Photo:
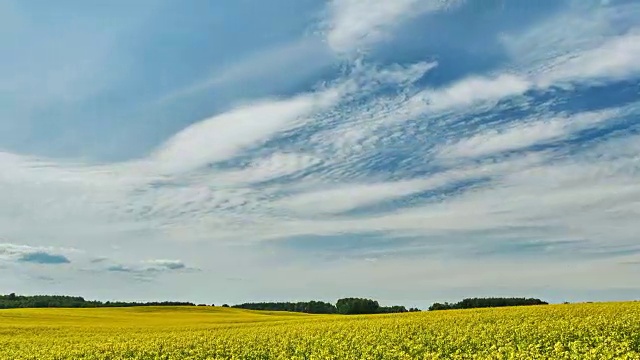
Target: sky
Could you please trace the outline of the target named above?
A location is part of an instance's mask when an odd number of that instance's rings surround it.
[[[78,1],[1,0],[0,11],[0,293],[77,295],[99,300],[176,300],[218,304],[257,301],[335,300],[342,297],[371,297],[383,303],[427,308],[432,303],[478,296],[534,296],[552,302],[640,299],[640,2],[636,0],[268,0],[202,0]]]

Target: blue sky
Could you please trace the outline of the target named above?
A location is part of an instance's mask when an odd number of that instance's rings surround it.
[[[533,296],[555,301],[614,300],[640,298],[640,226],[640,2],[626,0],[525,0],[382,0],[162,1],[56,2],[7,0],[0,2],[0,274],[0,292],[78,294],[89,298],[137,300],[186,300],[209,303],[317,299],[333,301],[342,296],[365,296],[425,308],[434,301],[452,301],[464,296]]]

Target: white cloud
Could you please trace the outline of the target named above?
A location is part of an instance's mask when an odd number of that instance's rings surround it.
[[[324,190],[315,190],[311,192],[307,192],[289,197],[275,204],[275,206],[284,208],[297,214],[327,214],[343,212],[363,206],[374,204],[381,201],[393,199],[423,191],[432,186],[437,186],[439,182],[434,182],[426,180],[411,180],[385,183],[342,185],[336,188],[332,188]]]
[[[420,178],[399,181],[343,184],[333,187],[319,184],[311,183],[312,191],[305,191],[295,192],[291,195],[274,203],[275,208],[282,208],[293,213],[298,217],[309,218],[319,215],[326,215],[339,213],[387,201],[396,199],[426,191],[439,189],[463,181],[467,181],[501,174],[507,169],[514,169],[529,165],[538,160],[534,157],[519,159],[517,165],[510,161],[495,164],[475,165],[455,169]]]
[[[359,116],[364,116],[358,123],[366,123],[365,127],[354,128],[348,126],[337,134],[339,139],[348,136],[357,140],[368,137],[372,131],[382,126],[418,118],[422,116],[452,114],[464,112],[471,113],[480,109],[490,110],[500,101],[525,95],[530,90],[546,90],[550,87],[568,82],[581,84],[605,80],[610,81],[623,80],[636,77],[640,70],[636,59],[640,58],[639,38],[635,30],[623,35],[603,38],[600,43],[589,43],[573,51],[569,50],[559,55],[551,52],[541,54],[539,59],[528,63],[518,64],[519,57],[513,63],[520,66],[521,70],[500,71],[487,75],[472,75],[437,88],[428,88],[408,97],[404,95],[393,98],[375,98],[359,110]],[[513,56],[520,56],[518,51]]]
[[[180,260],[154,259],[156,260],[152,260],[146,261],[146,263],[159,268],[165,268],[171,270],[183,269],[187,266]]]
[[[277,133],[302,124],[306,121],[316,112],[336,104],[343,92],[337,88],[330,88],[318,93],[306,94],[283,100],[266,101],[245,106],[200,122],[185,129],[173,137],[154,154],[154,159],[163,172],[171,173],[195,170],[205,165],[228,159],[247,147],[254,146],[267,139]]]
[[[153,160],[163,173],[167,174],[186,172],[233,157],[242,150],[259,144],[277,133],[299,127],[311,122],[317,114],[328,111],[342,101],[354,94],[361,96],[371,91],[381,84],[407,85],[417,80],[427,72],[436,67],[436,63],[421,62],[405,67],[396,64],[387,68],[375,68],[357,64],[350,75],[334,82],[327,87],[318,91],[280,100],[268,100],[246,105],[195,124],[180,132],[164,144],[153,156]]]
[[[393,28],[407,20],[426,13],[440,11],[456,5],[462,2],[457,0],[396,0],[392,1],[380,0],[332,0],[329,4],[329,18],[325,25],[327,29],[327,42],[334,51],[342,53],[360,49],[385,39]]]
[[[579,239],[588,241],[598,246],[633,245],[635,224],[628,220],[639,215],[640,186],[637,181],[637,174],[640,164],[634,157],[624,157],[614,160],[601,158],[600,152],[596,149],[580,157],[557,160],[550,158],[551,163],[524,167],[519,170],[509,169],[490,183],[439,204],[412,211],[413,215],[395,214],[385,219],[376,219],[377,226],[410,226],[429,231],[445,230],[456,231],[470,231],[511,228],[513,236],[526,234],[526,228],[537,228],[543,231],[546,242],[555,239]],[[621,146],[625,144],[613,140],[610,145]]]
[[[59,163],[4,154],[1,159],[4,171],[0,172],[5,202],[0,211],[5,217],[5,229],[16,229],[35,217],[40,225],[52,226],[63,221],[69,226],[76,225],[75,232],[88,234],[99,229],[138,231],[158,229],[164,238],[200,239],[210,237],[224,241],[272,239],[298,235],[350,233],[377,230],[397,233],[489,229],[499,228],[502,223],[519,223],[478,204],[466,206],[452,195],[424,208],[399,211],[395,214],[357,219],[314,219],[314,215],[329,215],[453,184],[460,181],[485,178],[495,181],[506,178],[522,166],[532,166],[526,160],[520,165],[498,163],[471,169],[451,170],[409,180],[355,181],[352,166],[367,160],[365,155],[336,157],[330,145],[331,136],[319,137],[318,142],[307,144],[309,152],[259,152],[249,165],[225,171],[191,172],[209,163],[228,159],[286,129],[308,123],[302,113],[322,112],[332,108],[338,91],[331,89],[255,107],[247,107],[224,114],[188,129],[173,139],[154,156],[137,162],[99,166]],[[610,114],[603,112],[566,118],[550,115],[548,120],[525,119],[524,123],[503,128],[492,128],[465,137],[461,134],[445,148],[440,148],[440,155],[452,157],[478,157],[560,138],[578,130],[606,120]],[[252,183],[290,175],[317,166],[316,173],[288,184],[273,184],[255,189]],[[519,184],[494,183],[515,192],[495,196],[498,200],[522,192],[535,194],[549,189],[531,190]],[[357,107],[338,124],[367,122]],[[274,124],[254,128],[254,114],[266,115]],[[415,78],[413,68],[407,67],[407,77],[392,75],[394,83]],[[156,173],[157,164],[164,166],[166,177]],[[409,175],[410,169],[400,168],[398,175]],[[70,231],[57,229],[56,239]],[[361,147],[363,153],[375,151],[374,147]],[[425,163],[429,158],[423,152],[411,156],[425,156]],[[390,132],[382,132],[381,139],[390,136]],[[423,73],[430,66],[423,66],[418,73]],[[492,205],[491,197],[481,200]],[[489,94],[505,94],[501,89]],[[455,107],[457,99],[447,103]],[[512,211],[523,216],[522,209]],[[332,123],[321,115],[317,118]]]
[[[640,73],[640,34],[637,30],[627,34],[611,38],[599,47],[582,52],[566,58],[559,59],[538,79],[539,85],[545,87],[558,82],[597,81],[601,80],[614,81],[637,77]]]
[[[17,234],[21,232],[36,233],[39,226],[54,231],[49,236],[57,241],[81,243],[85,237],[98,231],[106,238],[125,232],[136,232],[156,229],[160,231],[181,224],[196,223],[215,214],[216,226],[223,233],[232,232],[243,223],[256,221],[255,217],[269,210],[278,187],[251,188],[254,183],[294,174],[332,160],[321,153],[292,151],[258,152],[246,163],[228,170],[195,171],[209,164],[233,158],[247,148],[256,147],[279,132],[326,120],[320,113],[331,112],[334,105],[356,91],[370,92],[379,83],[410,83],[432,68],[433,64],[419,63],[408,67],[395,66],[379,69],[360,67],[349,77],[318,91],[281,100],[266,101],[241,107],[191,126],[171,139],[156,152],[147,158],[121,163],[97,165],[0,153],[0,184],[2,184],[3,204],[0,209],[2,227],[6,233]],[[26,226],[37,218],[38,226]]]
[[[379,84],[377,83],[400,85],[409,85],[415,82],[434,69],[438,66],[438,62],[429,62],[423,61],[404,66],[397,64],[392,64],[382,68],[364,65],[362,62],[356,62],[354,74],[361,78],[361,83]]]
[[[577,1],[571,9],[534,26],[526,32],[506,35],[501,38],[512,60],[508,70],[502,69],[483,75],[472,75],[436,88],[428,88],[411,95],[376,97],[358,106],[357,111],[352,111],[343,125],[316,137],[322,141],[330,141],[334,144],[336,155],[348,157],[371,150],[378,138],[375,134],[397,126],[409,120],[438,121],[450,121],[460,117],[488,111],[497,111],[495,105],[502,100],[521,101],[522,105],[531,104],[532,99],[526,94],[530,91],[550,92],[552,86],[562,86],[566,84],[587,85],[594,83],[634,79],[639,75],[638,33],[640,4],[616,4],[601,9],[588,7],[584,8]],[[537,141],[535,137],[540,135],[540,140],[551,139],[568,129],[561,129],[557,123],[535,124],[531,129],[533,138],[520,138],[525,145]],[[518,129],[511,133],[501,133],[503,141],[517,141]],[[574,29],[567,34],[567,27]],[[533,124],[524,124],[519,126],[533,126]],[[494,129],[497,135],[500,130]]]
[[[432,71],[438,67],[438,63],[434,61],[421,61],[405,65],[396,63],[388,64],[383,66],[367,63],[361,60],[356,60],[345,69],[347,70],[335,84],[340,85],[344,90],[344,94],[349,96],[349,100],[366,98],[369,95],[377,96],[376,92],[383,86],[393,86],[403,89],[411,86],[429,72]]]
[[[502,99],[521,96],[533,86],[532,82],[518,75],[504,73],[490,76],[471,76],[441,87],[422,90],[412,95],[403,94],[399,95],[379,96],[367,99],[360,104],[352,106],[344,112],[334,115],[341,121],[337,127],[315,135],[313,140],[329,148],[334,157],[353,158],[359,154],[374,150],[376,146],[382,146],[381,141],[388,140],[389,132],[397,130],[408,120],[417,120],[426,122],[435,121],[451,121],[461,114],[472,114],[481,110],[489,110]],[[378,133],[387,134],[381,137]]]
[[[216,182],[222,184],[232,184],[253,183],[265,181],[289,175],[292,175],[321,163],[322,159],[311,154],[299,153],[288,153],[278,152],[264,158],[261,158],[252,162],[246,167],[240,170],[231,171],[219,174],[214,177]]]
[[[62,249],[50,247],[36,247],[25,245],[19,245],[7,243],[2,243],[0,246],[0,261],[6,261],[45,265],[52,265],[67,264],[71,262],[69,259],[69,254],[77,253],[77,251],[73,249]]]
[[[169,272],[181,271],[189,269],[181,260],[154,259],[132,264],[123,265],[118,263],[106,264],[107,266],[100,270],[115,273],[120,273],[131,274],[143,277],[160,275],[160,273]]]
[[[129,261],[108,257],[95,257],[81,250],[73,248],[64,248],[48,246],[40,246],[20,245],[8,243],[0,243],[0,262],[11,263],[14,268],[20,269],[24,272],[34,272],[27,265],[46,265],[53,266],[58,265],[71,264],[71,268],[75,270],[94,272],[115,272],[152,275],[161,273],[194,269],[187,266],[182,260],[170,259],[155,259],[140,261]],[[59,270],[54,274],[58,276],[62,274]]]
[[[482,102],[494,102],[507,97],[521,95],[530,89],[531,85],[528,80],[519,76],[510,74],[501,74],[491,77],[480,77],[474,76],[466,78],[443,88],[425,92],[420,95],[422,101],[425,101],[428,105],[428,109],[434,111],[441,111],[459,107],[465,107]]]
[[[637,231],[635,222],[630,220],[640,215],[640,188],[637,175],[640,168],[640,164],[635,157],[620,158],[615,161],[604,159],[595,150],[580,158],[572,159],[534,158],[526,161],[516,159],[484,173],[492,180],[462,193],[414,208],[398,210],[388,214],[336,220],[303,220],[280,224],[278,230],[280,234],[292,236],[309,234],[324,235],[378,231],[394,234],[412,234],[423,237],[442,236],[468,243],[469,236],[474,237],[474,243],[482,248],[482,241],[503,239],[499,243],[518,245],[518,239],[532,237],[547,242],[566,240],[582,240],[594,248],[610,249],[636,244]],[[327,197],[323,201],[332,202]],[[456,252],[452,247],[447,250]]]
[[[506,128],[493,128],[464,139],[440,149],[438,155],[443,158],[474,157],[489,155],[501,152],[526,148],[530,146],[564,138],[572,133],[595,125],[606,120],[610,119],[616,115],[617,111],[602,111],[598,112],[581,113],[567,117],[563,116],[546,119],[524,120]]]
[[[632,2],[618,2],[605,6],[591,6],[586,2],[574,1],[568,9],[548,18],[523,32],[502,35],[502,41],[515,67],[527,74],[540,86],[544,88],[559,82],[611,81],[637,76],[638,35],[640,4]]]

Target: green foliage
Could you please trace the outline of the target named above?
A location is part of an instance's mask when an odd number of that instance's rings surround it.
[[[377,311],[377,313],[404,313],[409,311],[403,306],[391,306],[389,307],[379,307]]]
[[[440,303],[435,303],[429,307],[429,311],[442,310],[461,309],[482,308],[495,307],[518,306],[543,305],[549,304],[539,299],[531,298],[466,298],[459,302],[452,304],[445,302],[444,304]]]
[[[375,300],[356,298],[339,299],[336,305],[330,303],[319,301],[295,302],[268,302],[246,303],[232,306],[236,308],[255,310],[299,312],[313,314],[367,314],[412,312],[421,310],[412,308],[408,310],[403,306],[397,306],[381,307]],[[8,295],[0,295],[0,309],[19,308],[88,308],[111,307],[158,306],[196,306],[190,302],[151,302],[89,301],[81,297],[50,295],[20,296],[13,293]],[[221,307],[230,307],[227,303]],[[207,306],[205,303],[197,306]]]
[[[320,301],[296,302],[270,302],[246,303],[233,306],[235,308],[240,308],[254,310],[300,312],[314,314],[365,314],[388,313],[397,313],[421,311],[417,309],[408,310],[403,306],[398,306],[382,307],[374,300],[354,298],[339,299],[336,305]]]
[[[8,295],[0,295],[0,309],[21,308],[86,308],[109,307],[123,307],[146,306],[194,306],[194,304],[189,302],[173,302],[169,301],[161,302],[112,302],[90,301],[86,300],[82,297],[51,295],[20,296],[13,293]]]
[[[378,302],[374,300],[361,298],[344,298],[337,301],[336,306],[337,312],[340,314],[373,314],[378,313],[380,307]]]
[[[344,298],[337,301],[336,305],[320,301],[294,302],[269,302],[247,303],[232,306],[236,308],[255,310],[299,312],[314,314],[377,314],[393,313],[416,312],[421,310],[414,308],[408,310],[403,306],[395,306],[381,307],[377,301],[363,298]],[[12,293],[8,295],[0,295],[0,309],[19,308],[86,308],[111,307],[160,306],[195,306],[195,303],[170,301],[158,302],[110,302],[92,301],[86,300],[82,297],[53,295],[22,296]],[[463,309],[513,306],[544,305],[549,303],[533,298],[467,298],[457,303],[435,303],[429,307],[429,311],[438,310]],[[223,307],[230,307],[224,303]],[[204,303],[199,306],[206,306]]]
[[[250,303],[246,303],[232,306],[235,308],[240,308],[254,310],[279,311],[300,312],[314,314],[332,314],[336,313],[336,307],[329,303],[318,301],[310,301],[306,302],[270,302]]]

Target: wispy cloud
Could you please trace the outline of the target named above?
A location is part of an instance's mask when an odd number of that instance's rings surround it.
[[[362,0],[333,0],[329,3],[328,18],[325,24],[327,41],[330,47],[338,52],[347,52],[365,48],[388,37],[390,31],[406,20],[416,17],[425,13],[445,10],[463,2],[459,0],[400,0],[392,1],[376,0],[372,1]]]
[[[429,109],[436,111],[468,106],[476,103],[492,101],[497,101],[510,96],[520,95],[527,91],[531,86],[530,82],[523,78],[515,75],[507,74],[500,74],[494,77],[471,77],[467,78],[443,88],[432,91],[427,91],[421,94],[423,100],[429,105]]]
[[[66,215],[75,214],[78,220],[100,221],[105,217],[115,224],[129,222],[163,227],[186,226],[214,226],[220,239],[249,238],[255,240],[309,234],[357,233],[369,230],[404,233],[418,231],[479,230],[519,223],[501,216],[491,217],[483,205],[464,205],[461,199],[479,194],[491,184],[520,193],[536,193],[545,189],[528,190],[520,185],[503,182],[533,163],[498,160],[466,170],[451,170],[424,177],[412,176],[402,167],[402,180],[355,182],[349,178],[351,161],[362,162],[366,157],[353,157],[342,163],[325,150],[331,143],[319,143],[301,153],[259,153],[248,167],[206,171],[206,166],[233,158],[245,150],[264,142],[280,133],[308,125],[312,119],[327,121],[332,120],[317,114],[331,114],[342,92],[330,88],[295,98],[252,105],[221,115],[189,128],[166,143],[158,153],[134,163],[105,167],[81,166],[71,167],[7,154],[4,164],[14,171],[4,172],[5,180],[17,187],[33,181],[32,188],[51,198],[53,192],[36,185],[35,180],[49,177],[48,184],[57,184],[60,197],[52,198],[52,206],[44,209],[53,220],[61,208]],[[470,136],[456,136],[455,140],[423,154],[425,161],[434,154],[440,157],[480,157],[555,140],[610,119],[618,109],[568,116],[548,114],[501,128],[494,127]],[[474,185],[471,190],[426,207],[395,209],[394,214],[335,220],[312,220],[314,215],[339,213],[442,188],[456,189],[458,182],[494,180]],[[318,168],[291,184],[272,184],[255,188],[251,184],[293,174],[312,167]],[[518,214],[523,209],[504,209],[504,213]],[[43,210],[23,208],[25,215]],[[360,113],[353,113],[346,121],[359,118]],[[491,205],[494,196],[482,200]],[[300,220],[297,224],[289,220],[292,216]],[[360,148],[367,153],[375,148]],[[262,115],[259,122],[253,117],[258,114]],[[461,226],[460,215],[467,219]],[[475,221],[467,218],[477,214]],[[414,70],[407,68],[408,75]]]
[[[23,255],[19,258],[19,262],[27,262],[41,264],[65,264],[70,263],[70,260],[66,257],[62,255],[50,254],[43,252],[34,252],[36,253],[31,253]]]
[[[150,260],[134,264],[127,265],[119,264],[113,264],[106,267],[106,271],[113,272],[130,273],[140,275],[154,275],[163,272],[177,271],[187,269],[187,267],[181,260],[171,260],[160,259],[156,260]]]
[[[169,172],[195,170],[202,166],[227,159],[235,155],[241,150],[256,145],[277,133],[304,124],[314,113],[330,107],[336,103],[344,94],[344,88],[330,88],[320,92],[297,96],[289,99],[263,102],[244,106],[229,112],[201,122],[182,131],[169,140],[155,155],[155,159],[163,169]]]
[[[567,10],[550,17],[535,26],[520,32],[503,35],[502,40],[513,62],[537,78],[541,86],[547,86],[554,82],[565,82],[605,80],[616,80],[632,75],[638,70],[632,58],[637,57],[638,16],[640,12],[640,5],[633,2],[618,2],[614,4],[604,5],[586,2],[572,1]],[[569,27],[573,31],[566,31]]]
[[[280,89],[286,84],[290,84],[312,75],[331,65],[335,60],[334,55],[318,37],[307,36],[284,44],[279,44],[267,49],[256,52],[239,61],[223,67],[217,66],[206,79],[199,79],[194,83],[180,89],[173,91],[159,99],[158,103],[163,103],[186,98],[212,89],[230,91],[237,91],[242,88],[242,84],[248,84],[268,90]]]
[[[275,206],[281,207],[297,214],[309,214],[338,213],[373,204],[386,200],[409,195],[426,190],[430,187],[438,184],[437,181],[421,180],[409,180],[403,181],[384,183],[358,184],[350,185],[345,184],[338,187],[324,190],[319,190],[315,189],[310,192],[306,192],[286,198],[275,204]]]
[[[528,120],[524,119],[520,122],[503,129],[493,128],[444,147],[439,151],[438,155],[445,158],[466,157],[479,157],[512,150],[523,149],[536,144],[543,144],[547,142],[562,139],[578,131],[595,126],[599,123],[615,117],[617,111],[601,111],[575,114],[571,116],[565,116],[543,119]]]
[[[6,244],[0,244],[0,260],[18,262],[46,265],[51,265],[68,264],[72,262],[69,259],[65,254],[70,252],[71,250],[60,249],[40,247],[33,247],[25,245]]]
[[[574,82],[582,80],[599,81],[611,81],[622,80],[640,75],[640,66],[638,62],[640,55],[640,27],[623,35],[617,36],[604,42],[601,46],[578,53],[572,56],[558,59],[539,79],[539,84],[543,86],[557,82]]]

